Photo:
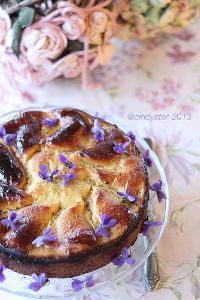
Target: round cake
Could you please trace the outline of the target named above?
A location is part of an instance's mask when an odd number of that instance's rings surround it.
[[[111,262],[113,258],[119,256],[123,247],[128,247],[135,242],[147,216],[148,192],[148,177],[145,163],[130,134],[126,134],[115,125],[81,111],[69,108],[61,108],[48,111],[28,111],[20,112],[2,124],[0,130],[0,262],[10,269],[25,274],[40,273],[44,272],[49,277],[71,277],[95,270]]]

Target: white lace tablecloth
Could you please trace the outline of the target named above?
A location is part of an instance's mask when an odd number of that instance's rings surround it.
[[[143,44],[134,42],[118,45],[114,59],[108,67],[97,70],[92,79],[102,82],[103,88],[99,90],[82,91],[77,82],[58,80],[39,89],[27,89],[21,97],[17,92],[13,92],[5,83],[5,77],[1,76],[0,100],[1,106],[1,113],[15,109],[44,104],[49,104],[71,106],[83,109],[91,109],[107,115],[117,115],[123,118],[124,122],[134,130],[145,136],[149,136],[154,141],[154,149],[158,155],[166,171],[170,185],[171,201],[169,224],[159,244],[158,251],[161,273],[161,283],[157,291],[150,293],[146,293],[138,272],[133,274],[130,278],[116,286],[112,286],[99,291],[98,294],[93,294],[86,296],[82,299],[77,295],[73,299],[86,300],[122,299],[157,300],[195,300],[200,299],[200,197],[199,189],[200,182],[200,35],[200,23],[173,37],[160,38]],[[0,292],[0,299],[23,299],[16,296],[11,296]]]

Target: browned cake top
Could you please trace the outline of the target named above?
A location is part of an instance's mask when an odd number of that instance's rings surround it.
[[[136,228],[147,201],[148,195],[148,184],[145,166],[140,154],[133,141],[116,126],[77,110],[65,108],[49,112],[31,111],[18,114],[11,120],[2,125],[5,134],[1,134],[0,145],[0,209],[1,213],[0,234],[0,251],[13,251],[17,255],[51,260],[68,259],[90,251],[98,251],[98,249],[123,240],[128,233]],[[118,194],[118,191],[136,197],[133,202]],[[123,153],[118,153],[118,147],[124,147]]]

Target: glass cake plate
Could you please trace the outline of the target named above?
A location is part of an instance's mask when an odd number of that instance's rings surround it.
[[[148,211],[150,220],[151,219],[162,222],[162,225],[150,229],[151,231],[151,240],[147,243],[145,238],[141,233],[138,237],[134,245],[129,248],[132,256],[136,261],[132,267],[126,264],[120,267],[116,267],[111,263],[99,269],[89,273],[93,275],[94,282],[94,286],[90,287],[84,288],[79,292],[75,292],[72,288],[72,282],[73,278],[50,278],[48,284],[43,287],[36,293],[28,288],[29,283],[33,281],[31,276],[26,276],[7,269],[4,272],[6,279],[3,283],[0,283],[0,290],[24,297],[38,299],[72,299],[76,293],[77,298],[93,293],[111,285],[116,284],[125,279],[142,265],[147,258],[154,250],[158,244],[164,231],[165,227],[167,223],[169,207],[169,192],[166,177],[163,169],[156,155],[149,147],[143,138],[136,135],[136,143],[142,154],[149,148],[150,153],[150,157],[153,163],[149,175],[150,184],[156,183],[159,179],[163,181],[162,190],[166,195],[166,199],[161,202],[158,202],[156,194],[150,191],[150,198]],[[35,107],[11,112],[0,117],[0,123],[13,117],[16,113],[20,112],[36,110],[41,110],[48,111],[52,109],[59,108],[58,106],[47,106],[43,107]],[[126,132],[131,129],[124,125],[122,121],[109,117],[105,120],[117,124],[120,128]],[[86,274],[76,277],[76,279],[84,280],[88,274]],[[90,114],[95,115],[95,112],[88,111]]]

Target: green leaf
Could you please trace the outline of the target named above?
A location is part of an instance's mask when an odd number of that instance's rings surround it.
[[[21,26],[18,20],[17,19],[13,25],[13,35],[12,46],[11,44],[12,49],[17,56],[19,53],[19,46],[21,34]]]
[[[32,24],[34,19],[35,11],[33,8],[29,7],[24,7],[20,10],[18,20],[20,23],[22,28],[24,28],[31,25]]]
[[[33,8],[28,7],[24,7],[20,10],[18,18],[15,21],[13,25],[13,37],[12,44],[11,46],[13,51],[17,56],[19,55],[20,43],[22,30],[26,27],[31,25],[32,24],[34,19],[35,11]]]
[[[182,298],[182,295],[180,291],[177,290],[177,289],[173,287],[169,287],[169,288],[174,294],[177,298],[179,300],[183,299]]]

